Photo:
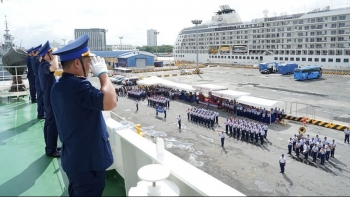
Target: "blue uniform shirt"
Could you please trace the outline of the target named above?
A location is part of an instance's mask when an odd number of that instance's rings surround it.
[[[63,73],[61,78],[56,82],[52,88],[51,95],[51,100],[60,139],[62,143],[61,156],[62,168],[67,172],[76,173],[92,171],[103,171],[113,164],[113,157],[109,141],[109,137],[104,119],[102,115],[104,94],[99,90],[92,86],[90,82],[83,77],[77,77],[71,74]]]
[[[26,63],[28,70],[27,74],[27,78],[31,78],[34,77],[34,72],[31,65],[31,61],[32,57],[28,56],[26,58]]]
[[[35,56],[31,58],[31,65],[32,69],[34,72],[35,76],[38,76],[38,68],[40,64],[39,59],[39,57],[37,56]]]
[[[54,74],[54,72],[51,72],[50,69],[51,64],[48,62],[44,60],[43,59],[39,66],[38,72],[40,81],[41,88],[43,93],[43,97],[44,105],[47,106],[51,106],[50,96],[50,92],[52,87],[56,80]]]

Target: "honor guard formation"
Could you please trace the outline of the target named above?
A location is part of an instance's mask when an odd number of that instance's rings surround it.
[[[114,109],[117,106],[115,90],[107,75],[107,67],[103,58],[97,57],[91,53],[88,47],[89,35],[83,35],[71,43],[58,50],[53,49],[47,41],[44,45],[40,45],[27,50],[28,56],[26,60],[28,69],[28,78],[30,85],[30,96],[32,103],[37,103],[37,119],[45,119],[43,131],[44,132],[45,150],[46,155],[50,157],[61,157],[62,168],[66,172],[69,182],[68,192],[70,196],[101,196],[105,185],[106,175],[105,171],[114,162],[112,154],[105,122],[101,111]],[[99,78],[101,85],[101,89],[95,89],[87,79],[90,68],[93,75]],[[59,67],[58,58],[59,55],[63,71],[62,77],[56,80],[54,73]],[[58,136],[62,143],[62,147],[57,146]]]

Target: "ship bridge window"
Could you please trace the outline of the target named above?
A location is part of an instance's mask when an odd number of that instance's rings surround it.
[[[319,62],[319,58],[315,58],[314,60],[315,62]]]
[[[290,61],[294,61],[294,57],[292,57],[291,56]]]
[[[248,57],[247,55],[247,59],[250,59],[249,55]]]
[[[274,57],[274,60],[278,60],[278,57]]]
[[[312,62],[312,58],[308,58],[308,61],[311,62]]]
[[[235,56],[235,59],[238,59],[238,56]]]
[[[300,58],[296,58],[296,61],[300,61]]]
[[[340,63],[341,61],[341,59],[340,58],[336,58],[336,62]]]
[[[340,17],[339,15],[339,20],[345,20],[346,18],[346,16],[345,15],[341,15]]]
[[[242,56],[239,56],[239,59],[242,59]]]
[[[278,58],[281,60],[283,60],[283,57]]]
[[[306,61],[306,58],[302,58],[302,61]]]
[[[285,61],[288,61],[288,57],[285,57]]]
[[[326,58],[321,58],[321,62],[326,62]]]
[[[333,62],[333,58],[328,58],[328,62]]]
[[[348,63],[349,61],[350,60],[346,58],[342,61],[345,63]]]

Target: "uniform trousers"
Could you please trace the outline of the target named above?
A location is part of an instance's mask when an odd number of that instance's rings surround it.
[[[312,151],[314,152],[312,152],[313,156],[312,154],[313,158],[313,162],[316,162],[317,152]]]
[[[280,163],[281,174],[282,173],[284,173],[285,167],[285,163]]]
[[[326,151],[326,160],[328,161],[329,160],[330,152],[331,151]]]
[[[300,150],[297,146],[296,151],[296,156],[299,157],[299,150]]]
[[[305,152],[304,155],[304,159],[306,159],[307,161],[308,157],[308,152]]]
[[[324,165],[325,161],[325,154],[321,154],[321,165]]]
[[[334,147],[331,151],[331,157],[335,158],[334,157],[334,155],[335,149]]]
[[[349,134],[345,134],[344,144],[345,143],[347,143],[345,142],[349,143]]]
[[[221,147],[224,147],[224,139],[226,138],[221,138]]]
[[[178,124],[180,130],[181,128],[181,121],[178,121]]]
[[[46,113],[45,117],[44,132],[44,136],[46,145],[45,150],[46,154],[49,155],[54,153],[57,151],[57,147],[58,133],[56,124],[53,111],[52,108],[52,106],[45,106],[45,113]]]
[[[37,117],[40,118],[44,117],[45,116],[44,111],[43,93],[43,91],[41,89],[39,77],[37,77],[39,76],[35,77],[35,84],[37,96]]]
[[[291,154],[292,149],[292,145],[290,145],[292,144],[288,145],[288,154]]]
[[[35,83],[36,77],[34,76],[30,76],[32,77],[28,77],[29,84],[29,88],[30,92],[31,101],[35,101],[37,100],[36,93],[36,88]]]
[[[69,196],[102,196],[103,191],[105,187],[106,172],[104,171],[89,171],[91,172],[75,173],[66,172],[69,181],[68,192]]]

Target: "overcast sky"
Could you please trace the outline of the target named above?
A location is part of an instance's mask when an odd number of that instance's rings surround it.
[[[39,45],[44,43],[48,40],[63,43],[62,39],[66,39],[66,44],[70,40],[74,40],[74,28],[103,28],[108,30],[107,35],[107,44],[119,44],[119,37],[124,36],[122,43],[142,46],[147,44],[147,29],[155,29],[159,31],[158,40],[159,45],[165,44],[169,45],[173,45],[176,39],[177,35],[183,28],[193,26],[191,20],[196,19],[200,19],[204,22],[210,20],[214,12],[218,11],[220,5],[228,5],[237,11],[243,21],[250,21],[256,18],[262,18],[264,9],[269,10],[269,16],[278,15],[284,12],[289,14],[301,12],[304,12],[304,6],[306,12],[316,8],[322,8],[329,6],[336,8],[349,6],[349,0],[243,0],[239,1],[231,0],[4,0],[0,5],[0,34],[3,35],[5,28],[5,15],[7,15],[10,32],[15,38],[14,43],[18,46],[20,45],[26,48]],[[3,42],[2,36],[0,41]]]

